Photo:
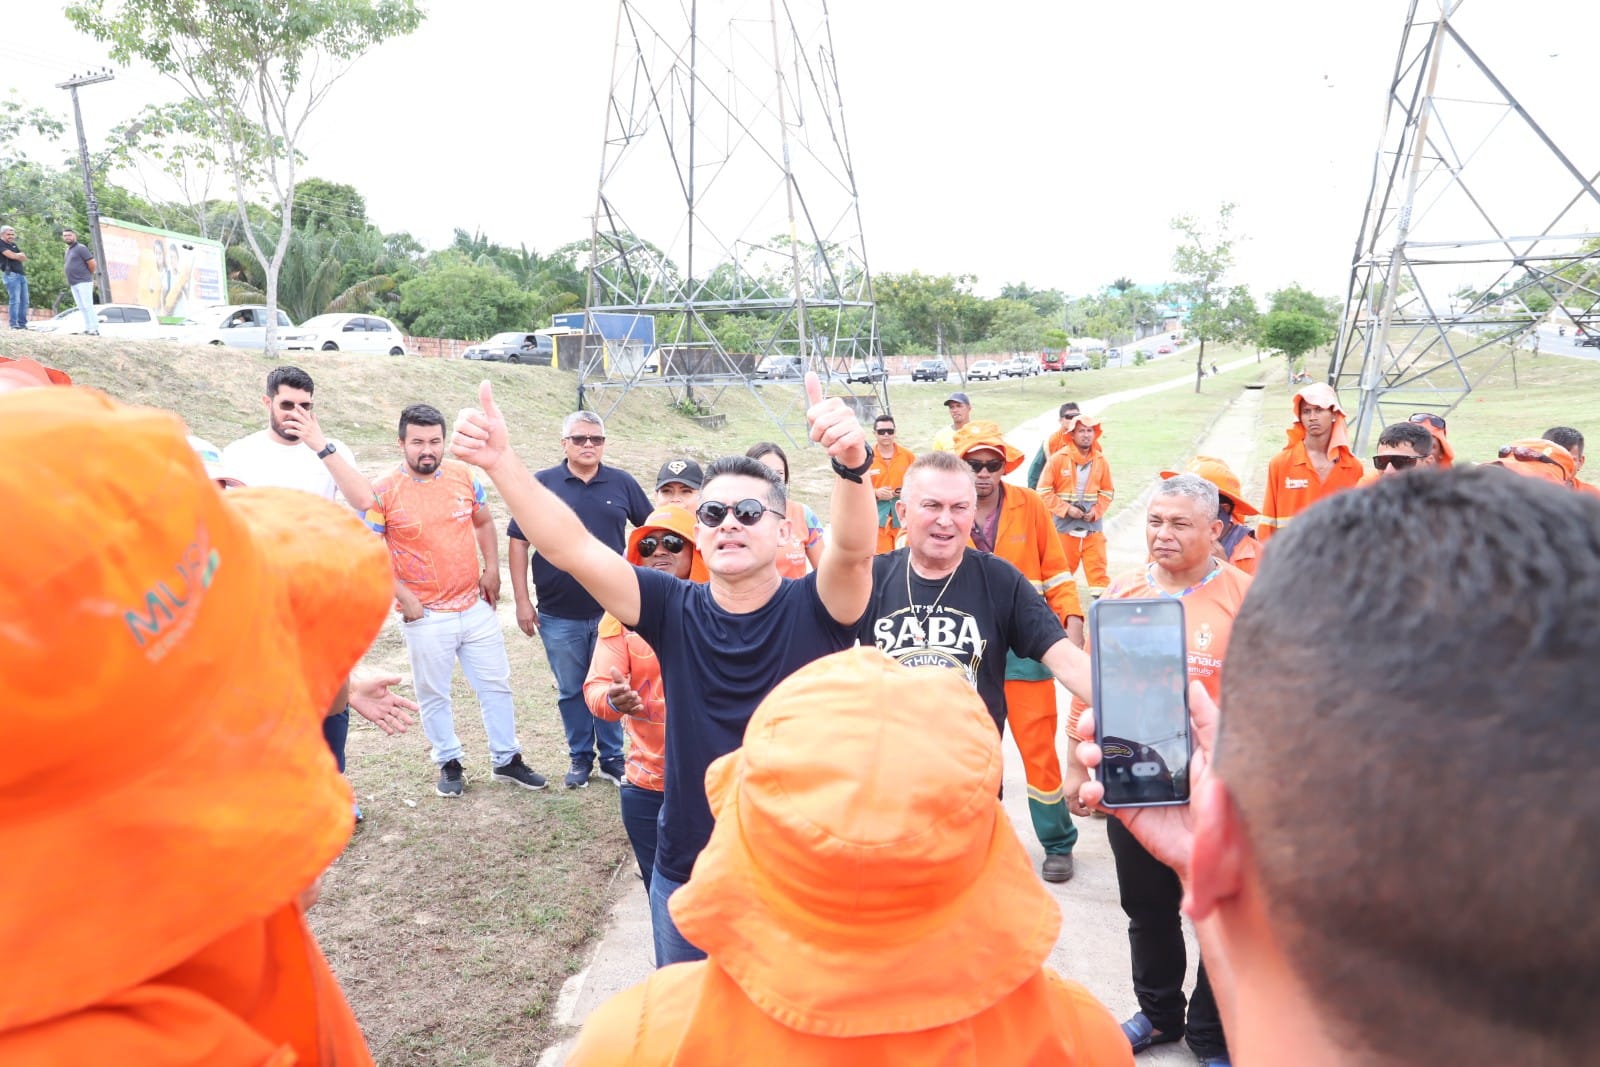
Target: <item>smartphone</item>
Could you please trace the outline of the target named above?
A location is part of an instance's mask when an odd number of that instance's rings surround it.
[[[1097,776],[1106,789],[1102,804],[1108,808],[1181,805],[1190,802],[1189,770],[1192,752],[1188,697],[1187,647],[1183,604],[1177,599],[1120,599],[1095,601],[1090,610],[1090,644],[1096,737],[1103,753]]]

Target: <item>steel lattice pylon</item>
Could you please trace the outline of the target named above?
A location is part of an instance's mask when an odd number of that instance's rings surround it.
[[[1457,25],[1460,0],[1411,0],[1386,104],[1383,132],[1355,251],[1340,332],[1329,371],[1329,382],[1346,395],[1360,394],[1352,445],[1361,453],[1374,429],[1417,409],[1449,412],[1517,346],[1536,340],[1535,327],[1549,315],[1565,315],[1581,327],[1600,327],[1600,233],[1587,232],[1600,217],[1596,179],[1579,171],[1463,37]],[[1490,164],[1515,159],[1525,181],[1480,183],[1478,178]],[[1555,305],[1547,311],[1531,311],[1526,298],[1534,290],[1547,293]],[[1496,359],[1486,351],[1504,345]]]
[[[803,389],[755,389],[763,360],[782,356],[843,386],[853,360],[883,367],[862,228],[825,0],[620,0],[588,274],[587,338],[580,368],[580,389],[608,411],[634,385],[662,385],[675,400],[696,396],[713,401],[731,386],[749,387],[788,434],[803,426]],[[656,357],[647,361],[639,347],[605,342],[596,316],[652,315],[656,321]],[[876,387],[887,409],[886,376]]]

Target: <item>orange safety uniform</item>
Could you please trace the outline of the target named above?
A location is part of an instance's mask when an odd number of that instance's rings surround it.
[[[609,721],[621,721],[629,742],[626,763],[626,780],[639,788],[660,792],[664,790],[665,698],[659,663],[652,648],[643,638],[622,626],[609,612],[601,618],[589,676],[583,687],[584,697],[592,716]],[[638,713],[625,715],[610,706],[607,693],[613,683],[611,671],[618,668],[641,699],[644,708]]]
[[[328,705],[383,624],[394,592],[387,554],[349,510],[302,491],[264,488],[222,492],[210,481],[175,415],[118,404],[90,389],[20,389],[0,396],[0,444],[14,454],[44,439],[54,447],[0,470],[0,492],[11,504],[8,553],[0,588],[0,706],[6,707],[8,740],[30,757],[0,775],[0,849],[27,860],[27,875],[0,880],[0,1063],[15,1067],[93,1064],[367,1067],[373,1062],[352,1012],[305,922],[298,899],[349,842],[351,789],[338,773],[320,731]]]
[[[1078,835],[1066,806],[1056,736],[1058,720],[1056,688],[1051,672],[1037,661],[1023,658],[1008,650],[1004,690],[1008,723],[1024,764],[1030,815],[1036,835],[1047,854],[1070,854]],[[1077,585],[1049,511],[1037,493],[1025,487],[1001,484],[993,544],[973,544],[1012,563],[1047,600],[1064,625],[1069,617],[1084,617]],[[1025,455],[1005,441],[997,423],[969,423],[957,437],[954,451],[963,458],[980,448],[998,452],[1005,457],[1004,473],[1010,473],[1023,463]],[[982,533],[975,522],[975,538]]]
[[[874,489],[890,488],[898,490],[903,486],[906,472],[916,457],[905,445],[896,445],[893,457],[885,458],[880,451],[875,450],[873,464],[869,469],[868,476]],[[898,499],[898,495],[887,500],[878,500],[879,533],[876,552],[880,554],[894,551],[897,534],[903,528],[894,507]]]
[[[1257,536],[1263,544],[1289,524],[1293,517],[1322,498],[1358,485],[1367,469],[1350,448],[1344,413],[1332,388],[1324,383],[1315,383],[1298,391],[1293,398],[1295,421],[1286,432],[1288,444],[1269,461],[1264,501],[1257,527]],[[1299,422],[1302,405],[1308,401],[1315,406],[1332,408],[1335,414],[1328,450],[1333,466],[1325,480],[1319,477],[1306,451],[1304,426]]]
[[[567,1062],[570,1067],[733,1067],[759,1061],[794,1067],[881,1067],[885,1064],[938,1064],[947,1067],[1133,1067],[1130,1044],[1108,1012],[1078,985],[1062,980],[1044,966],[1061,927],[1061,909],[1037,877],[997,799],[1004,764],[993,722],[962,672],[907,668],[868,645],[830,655],[799,670],[773,690],[751,718],[742,749],[715,761],[706,777],[716,827],[689,880],[668,905],[681,932],[708,953],[708,959],[657,970],[646,982],[611,999],[590,1015]],[[939,708],[939,727],[928,730],[928,708]],[[904,765],[892,775],[883,774],[886,761]],[[930,965],[959,957],[959,968]]]
[[[1039,483],[1039,494],[1053,515],[1067,522],[1067,504],[1089,508],[1089,524],[1097,528],[1114,501],[1114,487],[1109,467],[1100,444],[1102,429],[1098,422],[1080,414],[1068,422],[1066,445],[1052,454],[1047,461]],[[1060,539],[1069,567],[1075,574],[1081,563],[1091,596],[1100,596],[1109,584],[1105,533],[1094,527],[1084,532],[1060,531]],[[1070,438],[1071,431],[1081,424],[1094,426],[1094,439],[1088,453],[1084,454]],[[1078,481],[1079,469],[1087,466],[1087,478],[1080,493]]]

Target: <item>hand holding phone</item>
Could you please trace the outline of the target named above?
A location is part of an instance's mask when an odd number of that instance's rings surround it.
[[[1180,805],[1189,803],[1192,748],[1188,699],[1188,673],[1183,604],[1175,599],[1148,600],[1098,600],[1090,610],[1090,640],[1095,732],[1102,755],[1096,777],[1104,785],[1103,808]]]

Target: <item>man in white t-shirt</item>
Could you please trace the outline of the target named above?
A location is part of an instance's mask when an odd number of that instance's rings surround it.
[[[268,428],[230,443],[222,452],[221,474],[246,486],[270,486],[300,489],[334,501],[340,497],[363,516],[376,501],[370,483],[354,466],[353,457],[341,442],[325,437],[314,411],[314,383],[309,373],[295,366],[280,366],[268,374],[263,402],[269,419]],[[337,695],[331,712],[324,720],[323,733],[342,773],[345,766],[345,747],[349,725],[348,684]],[[354,813],[357,823],[363,818],[358,804]]]

